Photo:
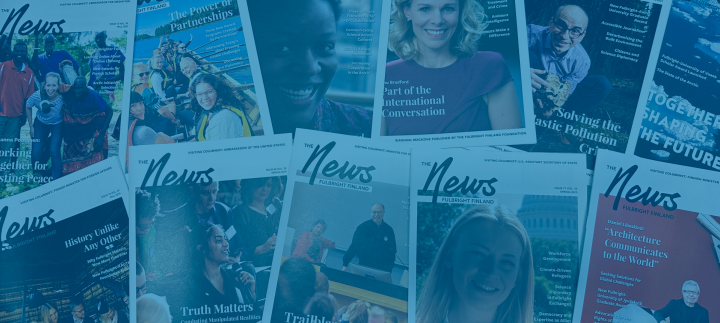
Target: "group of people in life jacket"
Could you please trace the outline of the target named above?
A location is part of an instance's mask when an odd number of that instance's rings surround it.
[[[245,102],[235,94],[235,90],[222,74],[209,72],[201,67],[202,63],[187,49],[193,39],[191,34],[189,42],[175,41],[167,37],[161,38],[159,46],[153,50],[151,58],[146,62],[138,62],[133,65],[132,87],[127,137],[127,147],[139,145],[174,143],[176,139],[171,134],[176,133],[181,125],[189,129],[188,137],[182,136],[184,141],[201,141],[247,137],[255,135],[245,109]],[[114,135],[119,136],[119,128]]]

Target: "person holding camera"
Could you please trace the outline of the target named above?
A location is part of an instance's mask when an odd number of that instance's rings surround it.
[[[52,180],[62,177],[62,168],[61,149],[62,137],[61,133],[62,127],[62,111],[63,99],[60,93],[60,74],[53,72],[48,72],[45,76],[45,80],[42,84],[40,89],[32,94],[26,101],[26,114],[32,117],[32,107],[39,109],[34,119],[28,117],[31,138],[34,139],[32,143],[31,158],[34,172],[46,170],[46,165],[48,160],[52,160],[51,170]]]

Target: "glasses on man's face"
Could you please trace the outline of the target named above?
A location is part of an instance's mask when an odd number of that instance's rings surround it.
[[[384,211],[371,211],[371,214],[374,215],[379,215],[384,214]]]
[[[564,21],[558,19],[554,19],[550,27],[552,31],[559,34],[563,34],[567,31],[571,39],[575,39],[579,37],[584,35],[586,31],[583,31],[581,28],[577,27],[569,29]]]
[[[76,313],[83,313],[85,312],[84,309],[84,308],[76,311],[74,310],[71,312]]]
[[[147,72],[142,72],[144,73],[138,73],[138,76],[141,77],[146,76],[144,75],[148,75],[151,73]]]
[[[691,295],[697,296],[699,295],[699,291],[683,290],[683,293]]]

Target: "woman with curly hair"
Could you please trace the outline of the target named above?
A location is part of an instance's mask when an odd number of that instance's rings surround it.
[[[408,135],[450,133],[518,128],[522,127],[521,111],[517,94],[508,67],[500,53],[477,51],[481,35],[486,27],[488,18],[478,0],[393,0],[388,46],[401,59],[387,63],[386,84],[401,84],[394,81],[406,81],[402,88],[427,89],[422,93],[406,93],[399,87],[386,86],[381,131],[381,135]],[[417,104],[392,104],[400,100],[423,101]],[[428,113],[426,101],[433,105]]]
[[[242,137],[249,137],[254,135],[243,108],[244,104],[234,95],[232,87],[221,78],[212,74],[201,74],[192,83],[189,90],[189,95],[192,99],[191,108],[195,115],[197,139],[199,141],[226,139]]]
[[[426,280],[422,286],[417,286],[421,291],[417,304],[416,323],[451,323],[464,322],[487,323],[531,323],[533,315],[533,292],[534,274],[530,239],[520,220],[509,210],[502,206],[478,205],[467,210],[455,221],[439,249]]]

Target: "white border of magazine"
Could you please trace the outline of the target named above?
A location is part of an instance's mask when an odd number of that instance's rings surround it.
[[[532,144],[536,144],[536,135],[535,120],[530,81],[530,75],[529,54],[527,50],[527,42],[525,7],[524,0],[514,0],[516,11],[516,17],[518,37],[520,70],[523,105],[520,110],[525,128],[451,133],[413,135],[393,136],[380,136],[382,109],[384,105],[384,88],[390,18],[391,0],[384,0],[381,26],[377,76],[371,138],[395,142],[395,139],[409,139],[430,138],[435,140],[416,143],[412,142],[397,142],[412,147],[442,148],[467,146]],[[462,138],[468,135],[490,135],[483,138]],[[455,139],[444,139],[444,137],[452,137]],[[523,134],[512,134],[517,132],[523,132]],[[492,135],[509,134],[498,136]]]

